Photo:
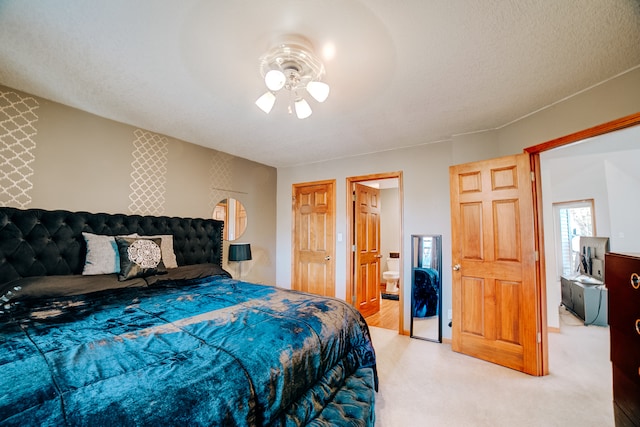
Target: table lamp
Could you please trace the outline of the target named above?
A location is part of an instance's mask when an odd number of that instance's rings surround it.
[[[241,265],[242,261],[247,261],[252,259],[250,243],[231,243],[229,247],[228,261],[238,262],[239,266],[239,274],[238,279],[240,280],[242,276],[241,269]]]

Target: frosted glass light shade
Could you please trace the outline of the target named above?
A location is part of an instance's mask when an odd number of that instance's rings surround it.
[[[306,100],[302,99],[297,99],[294,104],[296,113],[296,114],[299,119],[304,119],[308,117],[312,114],[312,111],[309,105]]]
[[[323,82],[312,81],[307,84],[306,89],[311,96],[319,102],[324,102],[327,98],[329,94],[330,90],[329,85]]]
[[[268,114],[270,112],[274,105],[276,98],[274,94],[272,92],[268,91],[269,92],[264,93],[255,103],[261,110]]]
[[[277,91],[283,88],[286,81],[286,76],[282,71],[273,69],[266,73],[265,78],[265,83],[269,90],[273,91]]]

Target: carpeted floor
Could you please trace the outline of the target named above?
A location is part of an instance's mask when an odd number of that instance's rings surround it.
[[[370,328],[378,360],[380,389],[376,397],[376,425],[383,427],[442,426],[533,427],[571,426],[590,427],[610,427],[614,425],[612,403],[611,366],[609,359],[609,332],[607,327],[593,326],[585,327],[562,308],[560,333],[549,333],[550,376],[534,377],[450,351],[450,345],[428,342],[399,335],[395,331],[374,327]]]

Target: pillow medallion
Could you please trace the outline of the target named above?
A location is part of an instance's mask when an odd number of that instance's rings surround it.
[[[162,259],[160,246],[149,240],[137,240],[128,247],[127,252],[129,259],[130,260],[142,268],[156,268]]]
[[[166,273],[166,269],[162,259],[161,242],[159,238],[152,239],[134,238],[116,237],[115,240],[117,244],[120,257],[120,273],[118,277],[120,281],[122,281],[137,277],[144,277],[149,275]]]
[[[162,239],[160,246],[162,253],[162,260],[164,264],[167,269],[178,268],[176,257],[174,250],[173,235],[140,235],[134,232],[134,235],[126,237],[133,237],[149,239],[159,238]]]

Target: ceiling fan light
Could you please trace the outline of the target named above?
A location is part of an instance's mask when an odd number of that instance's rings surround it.
[[[318,102],[324,102],[328,97],[330,90],[329,85],[321,81],[325,71],[323,63],[313,52],[313,46],[310,41],[300,35],[290,34],[282,37],[278,44],[261,56],[259,62],[260,73],[268,89],[268,93],[264,94],[255,104],[268,114],[274,106],[275,98],[284,91],[288,96],[288,113],[295,113],[300,120],[309,117],[312,113],[308,100],[307,94]]]
[[[277,91],[283,88],[286,81],[286,77],[284,73],[280,70],[272,69],[266,73],[265,78],[265,83],[269,90],[273,91]]]
[[[296,113],[296,114],[299,119],[304,119],[308,117],[312,114],[312,111],[309,105],[306,100],[302,99],[297,99],[294,104]]]
[[[274,105],[276,98],[272,92],[268,91],[261,96],[255,103],[261,110],[268,114],[269,114]]]
[[[306,89],[311,96],[318,102],[324,102],[327,98],[329,94],[330,90],[329,85],[323,82],[316,81],[312,81],[307,84]]]

